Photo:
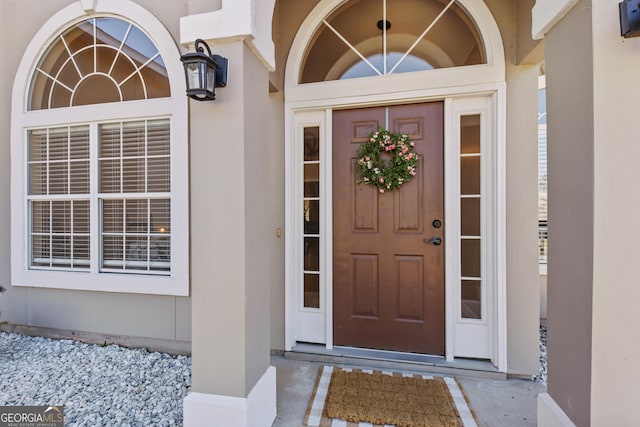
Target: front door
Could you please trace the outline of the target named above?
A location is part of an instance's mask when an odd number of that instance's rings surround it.
[[[335,111],[333,115],[333,274],[334,345],[340,345],[439,355],[444,355],[445,330],[444,245],[424,242],[435,237],[444,238],[443,115],[443,102]],[[420,158],[416,176],[397,190],[380,194],[374,186],[356,183],[355,170],[356,150],[379,127],[385,127],[386,122],[390,131],[408,134]]]

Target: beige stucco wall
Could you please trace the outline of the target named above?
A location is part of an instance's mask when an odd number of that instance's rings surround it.
[[[517,36],[516,51],[516,64],[523,64],[536,65],[544,60],[544,41],[537,40],[533,40],[531,36],[532,20],[532,9],[535,4],[536,0],[520,0],[516,2],[516,23],[517,27],[516,32]]]
[[[245,269],[243,256],[245,249],[244,202],[245,198],[243,113],[240,104],[243,94],[241,85],[230,84],[226,89],[217,91],[216,102],[200,102],[190,101],[191,201],[191,246],[193,313],[192,345],[193,359],[193,389],[198,392],[245,397],[244,357],[245,347],[244,338],[245,316],[239,305],[245,298]],[[240,43],[218,50],[220,54],[230,59],[230,70],[233,76],[242,71],[242,52]],[[216,377],[229,386],[215,385],[210,379]],[[229,333],[225,333],[214,325],[224,325]],[[237,139],[231,135],[232,128],[238,131]],[[217,352],[212,346],[231,350]],[[220,203],[224,203],[224,209],[216,212]],[[225,126],[215,126],[219,121],[226,122]],[[221,151],[222,145],[227,145],[222,156]],[[223,246],[211,242],[226,242]],[[234,143],[224,144],[232,138]]]
[[[10,205],[9,192],[10,172],[9,137],[11,106],[11,93],[16,70],[27,45],[46,20],[58,11],[73,1],[69,0],[51,0],[44,2],[36,0],[22,0],[18,2],[2,1],[0,17],[1,51],[2,65],[0,69],[0,119],[0,284],[8,289],[0,302],[3,319],[15,324],[91,332],[112,335],[125,335],[175,341],[189,341],[191,337],[191,298],[59,290],[31,288],[14,288],[10,286]],[[186,2],[159,2],[151,0],[139,0],[139,4],[146,8],[161,21],[176,41],[179,33],[179,17],[187,13]],[[170,61],[179,58],[164,58]]]
[[[270,364],[270,335],[271,291],[269,285],[272,268],[278,269],[282,264],[272,265],[270,254],[276,250],[281,240],[276,235],[276,228],[271,214],[273,205],[278,202],[277,192],[271,196],[272,185],[269,176],[274,168],[270,163],[272,156],[279,153],[277,142],[268,140],[270,123],[269,117],[264,113],[269,110],[268,71],[248,46],[242,44],[243,50],[244,78],[244,92],[242,100],[246,113],[244,122],[245,142],[245,210],[246,244],[245,261],[247,293],[245,311],[247,325],[245,339],[247,349],[246,376],[246,393],[248,394]]]
[[[506,179],[507,201],[507,259],[507,302],[508,372],[512,374],[529,375],[538,373],[539,297],[537,236],[537,65],[517,65],[518,44],[522,50],[531,49],[533,44],[518,43],[518,31],[514,17],[517,13],[516,3],[492,0],[486,2],[500,27],[505,48],[507,91],[507,144],[507,174]]]
[[[624,39],[620,37],[617,4],[606,0],[592,0],[594,132],[593,288],[591,390],[591,425],[633,426],[640,420],[640,401],[637,386],[640,382],[640,342],[637,338],[637,317],[640,294],[638,283],[638,266],[640,231],[636,226],[640,209],[640,194],[637,190],[638,176],[640,169],[640,145],[638,141],[638,105],[640,101],[640,89],[637,79],[640,68],[640,38]]]
[[[268,254],[270,259],[271,273],[271,349],[284,349],[285,318],[284,311],[285,291],[284,287],[285,261],[284,257],[285,245],[284,209],[285,199],[284,184],[285,180],[284,147],[284,112],[283,103],[284,97],[282,92],[275,92],[270,94],[269,101],[268,123],[267,130],[268,134],[267,141],[270,147],[268,154],[269,170],[269,208],[270,224],[277,229],[280,228],[280,237],[272,241]],[[272,236],[278,231],[272,230]]]
[[[637,363],[640,358],[640,343],[635,339],[634,319],[640,294],[637,284],[638,231],[634,226],[640,206],[640,197],[634,189],[639,169],[640,148],[637,143],[637,104],[640,98],[636,80],[640,62],[640,39],[623,39],[619,34],[620,28],[617,5],[605,0],[582,0],[546,35],[549,162],[549,269],[548,310],[549,394],[577,426],[636,426],[640,415],[636,389],[640,376]]]
[[[318,2],[318,0],[277,0],[274,9],[273,39],[275,43],[276,63],[276,71],[270,74],[270,82],[277,90],[282,90],[284,83],[284,71],[288,55],[295,36],[303,21],[309,13]]]
[[[8,130],[10,127],[10,104],[8,101],[11,91],[10,79],[8,75],[8,70],[4,67],[0,67],[0,130],[0,171],[6,171],[0,174],[0,287],[9,288],[10,278],[10,205],[10,181],[9,177],[10,165],[9,139]],[[8,38],[5,25],[0,25],[0,58],[6,58],[6,45]],[[6,317],[7,305],[7,299],[0,296],[0,313],[0,320]],[[5,2],[0,1],[0,17],[5,16]]]
[[[270,176],[273,167],[278,167],[278,140],[270,140],[268,71],[242,40],[216,45],[216,51],[229,59],[229,73],[237,83],[218,90],[215,103],[191,102],[191,154],[192,238],[191,242],[193,309],[193,391],[245,398],[269,365],[271,292],[270,281],[284,262],[275,254],[282,244],[275,231],[283,224],[274,218],[274,207],[279,201],[278,192],[270,193],[281,175]]]
[[[527,375],[536,374],[539,366],[538,344],[539,330],[539,273],[537,240],[537,103],[532,101],[537,93],[537,67],[507,65],[508,96],[507,101],[507,253],[506,259],[507,269],[507,312],[508,334],[508,373]]]
[[[589,405],[591,394],[591,334],[593,267],[594,171],[594,135],[592,37],[590,0],[582,0],[545,38],[547,96],[549,236],[547,324],[548,330],[548,390],[553,399],[578,426],[590,426]],[[616,425],[608,422],[600,425]]]
[[[197,14],[210,12],[215,10],[219,10],[222,6],[222,0],[188,0],[188,15],[193,15]]]

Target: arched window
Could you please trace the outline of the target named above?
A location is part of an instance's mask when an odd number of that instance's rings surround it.
[[[162,52],[170,51],[173,57],[179,57],[175,44],[157,20],[137,5],[127,2],[116,2],[131,7],[132,14],[148,21],[157,32],[156,41],[125,13],[114,15],[103,13],[81,19],[72,19],[48,40],[43,54],[33,60],[27,86],[26,100],[15,99],[21,93],[14,91],[14,105],[21,103],[27,107],[20,118],[20,128],[12,130],[14,185],[24,197],[11,208],[24,235],[13,234],[12,239],[14,253],[27,254],[13,274],[14,284],[21,285],[109,291],[183,295],[188,293],[188,246],[186,104],[179,69],[166,67]],[[30,60],[24,55],[22,67]],[[18,74],[15,87],[20,87]],[[181,95],[172,99],[172,93]]]
[[[84,20],[63,31],[50,45],[36,67],[31,86],[30,110],[32,110],[164,97],[170,96],[170,87],[164,62],[156,46],[143,31],[133,24],[122,19],[109,17],[97,17]]]
[[[305,83],[419,71],[442,68],[481,64],[486,63],[486,55],[482,40],[474,22],[454,0],[400,0],[376,2],[351,0],[341,6],[323,20],[305,54],[305,59],[300,77],[300,83]]]

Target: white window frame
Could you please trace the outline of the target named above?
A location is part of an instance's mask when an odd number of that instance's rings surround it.
[[[11,283],[15,286],[182,296],[189,296],[188,123],[188,106],[181,63],[171,58],[179,58],[180,54],[175,42],[162,23],[144,8],[128,0],[96,0],[91,15],[85,14],[81,1],[71,4],[52,16],[36,34],[25,51],[16,74],[12,95],[11,154],[11,192],[12,234]],[[29,212],[26,195],[28,190],[27,137],[29,129],[84,124],[96,127],[98,123],[153,118],[170,118],[171,174],[171,270],[169,275],[161,275],[122,273],[100,273],[98,268],[89,272],[38,270],[30,269],[29,236]],[[27,110],[31,80],[36,65],[52,40],[68,27],[89,18],[103,16],[117,18],[132,22],[147,34],[155,44],[165,62],[171,88],[172,97],[31,111]],[[99,243],[100,229],[99,210],[93,209],[91,213],[91,264],[99,263],[100,256]],[[97,194],[97,156],[91,156],[92,194]]]
[[[496,324],[501,312],[498,306],[501,279],[499,279],[500,267],[505,265],[501,252],[503,245],[503,228],[497,217],[504,211],[504,187],[506,172],[504,168],[504,147],[497,135],[497,121],[495,115],[497,92],[494,96],[468,97],[447,100],[445,113],[448,121],[445,133],[445,188],[448,188],[445,196],[446,240],[448,244],[445,248],[447,291],[446,313],[448,322],[447,334],[447,343],[453,343],[452,348],[447,347],[448,357],[467,357],[489,359],[497,366],[498,352],[494,345],[498,340],[499,335]],[[478,115],[480,122],[480,181],[481,217],[480,221],[481,255],[481,319],[463,318],[461,311],[461,282],[463,278],[461,270],[460,254],[462,235],[460,223],[461,215],[460,171],[461,117]]]

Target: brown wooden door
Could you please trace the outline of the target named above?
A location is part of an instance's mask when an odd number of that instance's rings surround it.
[[[388,107],[390,131],[408,134],[420,158],[416,176],[398,190],[380,194],[374,186],[356,183],[355,172],[356,151],[361,143],[366,141],[370,133],[385,125],[385,107],[335,111],[333,115],[333,246],[334,344],[350,346],[443,355],[444,351],[444,242],[440,245],[427,244],[423,240],[437,236],[443,238],[444,224],[439,229],[434,226],[434,220],[444,221],[443,180],[443,102]]]

